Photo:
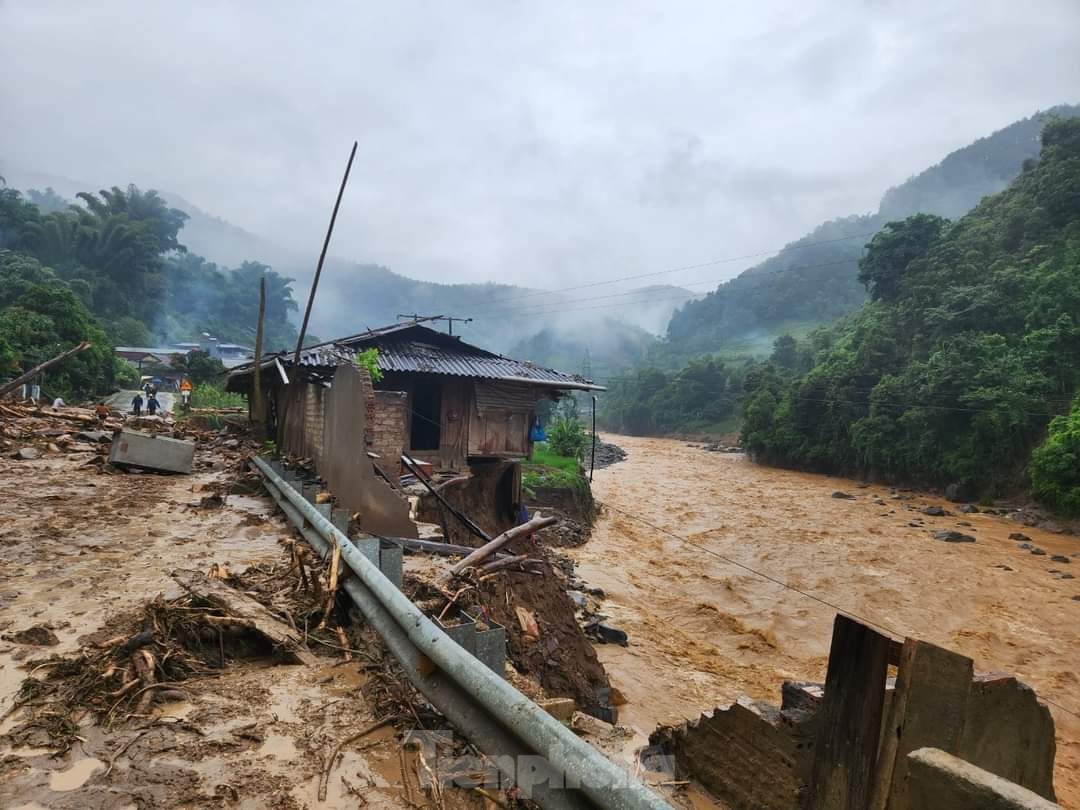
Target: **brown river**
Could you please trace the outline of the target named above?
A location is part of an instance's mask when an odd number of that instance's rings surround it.
[[[1080,538],[1023,527],[1003,517],[982,514],[929,517],[915,511],[930,504],[954,509],[939,497],[912,492],[909,500],[891,499],[889,487],[863,486],[851,480],[779,470],[754,464],[741,454],[709,453],[678,440],[607,437],[629,452],[628,459],[595,473],[595,496],[607,505],[588,544],[573,551],[582,578],[606,592],[604,608],[612,623],[629,633],[630,646],[600,645],[597,650],[614,683],[628,700],[620,720],[645,734],[655,726],[697,716],[744,694],[778,703],[784,679],[824,679],[833,618],[834,605],[903,636],[920,638],[972,657],[977,670],[1010,672],[1033,687],[1050,705],[1057,729],[1056,791],[1061,805],[1080,809],[1080,600],[1080,557],[1070,557],[1070,564],[1051,562],[1051,555],[1080,553]],[[948,544],[931,538],[932,531],[957,528],[978,538],[976,543]],[[1048,553],[1040,557],[1019,549],[1008,534],[1021,530]],[[753,573],[727,560],[756,569],[782,585]],[[832,498],[837,489],[855,496],[853,500]],[[1074,568],[1077,579],[1060,578]]]

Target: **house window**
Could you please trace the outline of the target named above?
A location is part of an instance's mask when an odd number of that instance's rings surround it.
[[[438,450],[440,446],[441,432],[441,404],[442,386],[440,382],[417,381],[414,386],[412,394],[411,433],[411,449],[417,451]]]

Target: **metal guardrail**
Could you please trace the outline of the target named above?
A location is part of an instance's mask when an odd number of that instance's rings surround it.
[[[266,460],[255,457],[251,463],[263,476],[267,489],[315,551],[325,560],[336,545],[353,574],[342,585],[401,665],[410,680],[456,729],[490,757],[495,766],[545,808],[580,808],[594,805],[607,810],[672,810],[671,805],[506,682],[426,617],[328,517],[329,505],[318,508],[290,485]]]

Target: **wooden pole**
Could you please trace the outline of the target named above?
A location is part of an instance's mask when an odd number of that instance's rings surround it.
[[[0,398],[14,390],[23,383],[62,361],[91,347],[91,342],[84,341],[72,348],[42,363],[0,387]]]
[[[354,141],[345,171],[335,203],[314,276],[293,360],[293,367],[298,369],[301,351],[308,324],[313,303],[327,251],[344,191],[356,153],[358,144]]]
[[[266,298],[266,279],[264,274],[260,279],[259,292],[259,305],[256,332],[252,390],[250,402],[251,410],[251,417],[257,437],[262,438],[264,434],[266,421],[264,396],[262,388],[261,367],[263,353],[264,325]]]
[[[591,460],[589,476],[590,484],[593,480],[593,476],[595,468],[595,459],[597,438],[596,429],[596,396],[592,395],[592,431],[591,454]]]
[[[542,517],[538,514],[526,523],[512,528],[501,534],[483,546],[477,549],[450,568],[447,577],[457,575],[493,554],[504,546],[521,536],[528,535],[557,523],[557,517]]]

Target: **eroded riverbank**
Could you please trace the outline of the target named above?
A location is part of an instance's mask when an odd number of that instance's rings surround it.
[[[709,454],[676,440],[614,437],[629,459],[595,474],[595,496],[607,505],[588,544],[572,551],[582,578],[606,591],[605,612],[631,637],[628,648],[608,645],[597,648],[613,682],[628,699],[621,720],[647,734],[658,722],[678,722],[746,694],[778,702],[781,680],[824,678],[834,609],[791,589],[798,589],[895,631],[946,646],[973,658],[978,669],[1015,673],[1046,699],[1079,713],[1077,664],[1080,649],[1080,563],[1078,538],[1022,527],[1001,517],[980,514],[933,517],[916,511],[929,504],[954,509],[939,498],[912,493],[911,500],[892,500],[889,488],[753,465],[743,455]],[[1080,719],[1051,704],[1058,735],[1055,787],[1063,807],[1080,807]],[[976,543],[946,543],[933,539],[932,532],[952,529],[974,535]],[[1033,555],[1008,536],[1022,530],[1046,555]],[[715,555],[762,571],[792,587],[772,583]],[[831,497],[837,489],[857,496],[851,500]],[[1052,561],[1052,555],[1066,555],[1068,563]]]

